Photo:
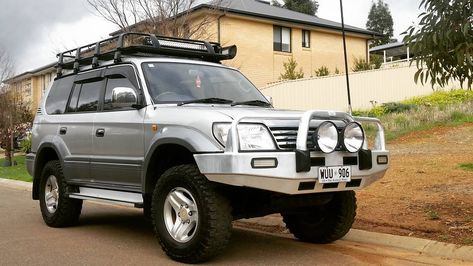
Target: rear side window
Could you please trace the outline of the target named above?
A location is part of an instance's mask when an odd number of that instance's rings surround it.
[[[71,110],[75,110],[77,112],[84,112],[97,111],[99,101],[99,97],[103,83],[103,79],[98,81],[90,82],[80,84],[76,84],[74,89],[74,93],[71,98],[71,103],[70,101],[69,107]],[[80,86],[80,91],[78,94],[78,99],[74,97],[79,86]],[[77,105],[72,101],[77,101]]]
[[[75,112],[77,111],[77,107],[78,99],[81,87],[81,84],[75,84],[73,89],[70,101],[68,106],[66,112]]]
[[[70,76],[60,79],[56,80],[53,84],[51,88],[45,103],[46,107],[46,112],[49,114],[63,114],[65,111],[67,102],[69,98],[70,93],[73,86],[74,76]]]

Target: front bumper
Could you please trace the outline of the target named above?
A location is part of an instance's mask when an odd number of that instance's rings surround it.
[[[297,141],[297,150],[284,152],[239,152],[237,125],[246,118],[255,119],[255,117],[242,117],[233,121],[224,153],[195,154],[194,157],[201,172],[211,181],[236,186],[241,186],[255,188],[287,194],[302,194],[351,190],[357,190],[365,187],[383,177],[388,167],[389,159],[389,152],[385,149],[384,132],[382,127],[378,120],[370,118],[357,118],[356,121],[375,123],[378,130],[374,147],[371,152],[363,153],[334,152],[329,154],[318,152],[308,152],[306,143],[310,120],[314,118],[331,120],[335,119],[353,121],[351,117],[338,113],[315,111],[307,111],[300,119]],[[320,166],[346,166],[348,163],[351,168],[351,182],[323,184],[318,181]],[[270,168],[263,168],[255,167],[254,159],[276,160],[276,164]],[[295,119],[291,116],[285,117],[269,117],[275,119]],[[368,143],[365,139],[364,150],[368,150]],[[301,164],[306,165],[301,168]]]

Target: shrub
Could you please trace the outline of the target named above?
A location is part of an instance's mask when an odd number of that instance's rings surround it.
[[[383,109],[383,114],[392,113],[399,113],[407,111],[416,108],[416,105],[412,104],[398,103],[394,102],[390,102],[382,105]]]
[[[330,73],[329,69],[325,66],[321,66],[319,69],[315,70],[315,74],[317,77],[328,76]]]
[[[373,69],[379,69],[381,66],[383,62],[383,57],[379,55],[372,54],[371,56],[370,54],[370,64],[372,65]]]
[[[462,103],[470,101],[473,101],[473,91],[464,90],[458,89],[460,90],[444,91],[438,91],[428,96],[415,97],[411,99],[402,102],[408,104],[412,104],[420,106],[442,106],[454,104]]]
[[[32,143],[32,139],[31,134],[30,134],[22,140],[20,145],[21,147],[21,151],[25,153],[29,153],[31,151]]]
[[[288,61],[283,63],[283,66],[285,70],[283,74],[282,72],[279,79],[282,80],[293,80],[297,79],[304,78],[304,74],[302,68],[300,68],[298,72],[296,69],[298,64],[297,63],[293,58],[290,58]]]
[[[371,70],[371,66],[370,65],[365,59],[361,58],[354,58],[354,65],[352,69],[355,72]]]

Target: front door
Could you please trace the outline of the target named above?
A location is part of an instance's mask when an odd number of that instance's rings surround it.
[[[97,113],[94,119],[93,140],[93,155],[91,159],[91,173],[93,181],[112,188],[130,191],[141,191],[141,171],[144,159],[144,142],[143,121],[145,116],[146,108],[138,110],[133,106],[125,101],[116,98],[117,92],[121,92],[132,89],[138,97],[140,95],[139,86],[132,66],[119,66],[106,69],[104,74],[106,82],[105,89],[103,96],[103,106],[102,111]]]

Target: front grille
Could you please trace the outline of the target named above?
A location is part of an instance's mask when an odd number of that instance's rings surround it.
[[[292,128],[272,127],[270,129],[278,145],[281,150],[292,150],[296,149],[296,143],[298,128]],[[307,142],[307,146],[308,150],[313,151],[320,151],[316,146],[313,140],[313,135],[315,134],[316,128],[310,128],[308,133]],[[336,147],[335,151],[345,151],[341,144],[341,140],[339,138],[339,146]],[[343,129],[337,127],[340,136],[342,133]]]
[[[297,128],[271,128],[271,131],[280,149],[287,150],[295,149],[296,147],[296,142],[298,130]],[[307,144],[307,148],[312,149],[314,149],[314,144],[312,138],[313,135],[315,131],[315,128],[311,128],[308,133]]]

